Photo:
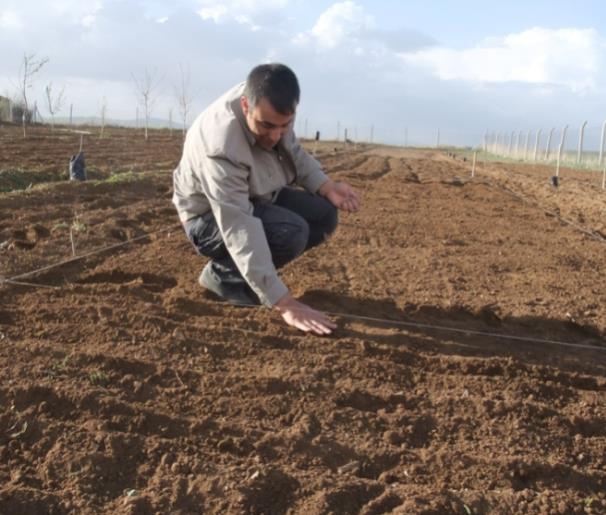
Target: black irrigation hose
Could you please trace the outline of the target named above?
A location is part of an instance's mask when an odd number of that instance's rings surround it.
[[[0,285],[13,283],[25,278],[34,276],[40,273],[71,263],[76,262],[91,256],[122,247],[141,240],[148,238],[153,235],[171,230],[182,226],[178,224],[136,237],[120,243],[111,245],[97,249],[75,257],[37,269],[32,271],[7,278],[2,278],[0,281]]]

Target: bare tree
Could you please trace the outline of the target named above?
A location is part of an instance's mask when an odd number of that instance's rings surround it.
[[[30,54],[24,53],[23,60],[20,67],[17,86],[18,94],[23,104],[24,110],[22,115],[23,133],[24,139],[26,136],[25,124],[29,121],[28,117],[31,112],[28,99],[28,91],[32,88],[33,78],[48,61],[47,57],[41,58],[37,58],[35,54]]]
[[[180,80],[179,84],[175,86],[175,94],[178,101],[182,124],[183,136],[185,138],[187,127],[187,121],[191,106],[193,96],[191,90],[189,65],[186,70],[180,62],[179,66],[180,74]]]
[[[62,110],[64,103],[64,99],[65,87],[62,88],[60,92],[56,95],[53,93],[52,86],[52,82],[49,82],[45,89],[47,108],[51,116],[51,126],[53,131],[55,126],[54,118],[56,114]]]
[[[148,134],[149,122],[152,111],[158,97],[160,85],[163,79],[157,75],[156,69],[151,72],[146,68],[142,77],[140,79],[133,74],[132,75],[135,85],[140,105],[144,108],[145,122],[145,139],[148,140]]]
[[[105,96],[101,100],[100,115],[101,125],[100,138],[103,138],[104,130],[106,122],[107,106],[107,100]]]

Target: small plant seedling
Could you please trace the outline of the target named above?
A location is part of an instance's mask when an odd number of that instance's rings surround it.
[[[71,355],[67,355],[62,359],[52,364],[52,366],[46,371],[49,376],[55,376],[66,371]]]
[[[86,231],[87,227],[80,219],[77,215],[73,221],[71,227],[72,231],[78,233]]]
[[[59,372],[64,372],[67,367],[70,359],[70,355],[66,355],[60,362],[56,363],[53,365],[53,369]]]
[[[473,515],[473,512],[470,507],[465,504],[463,504],[464,509],[467,515]]]
[[[101,371],[94,371],[89,373],[89,380],[92,385],[99,386],[107,386],[109,383],[109,378],[105,372]]]
[[[69,225],[65,222],[62,221],[55,224],[52,229],[54,231],[64,230],[69,229]]]

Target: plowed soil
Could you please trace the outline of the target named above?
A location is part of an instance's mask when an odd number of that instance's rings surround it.
[[[85,148],[100,177],[133,169],[135,173],[84,183],[57,182],[0,195],[0,410],[0,514],[225,513],[376,514],[387,513],[606,513],[606,350],[605,199],[600,176],[563,170],[560,189],[549,185],[550,168],[506,164],[479,166],[472,180],[469,163],[437,151],[323,144],[317,154],[330,176],[352,183],[363,196],[361,212],[342,215],[339,230],[328,243],[309,252],[283,270],[283,279],[302,300],[331,314],[340,327],[329,337],[308,336],[288,327],[272,309],[229,307],[208,297],[196,283],[204,262],[187,242],[171,205],[171,169],[179,159],[179,137],[156,131],[151,144],[132,131],[110,132],[101,149]],[[63,172],[76,139],[62,147],[55,134],[35,141],[19,138],[18,128],[2,128],[2,170]],[[143,148],[136,168],[126,149]]]

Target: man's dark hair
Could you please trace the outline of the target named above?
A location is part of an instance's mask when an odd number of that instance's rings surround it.
[[[299,102],[300,96],[300,91],[297,78],[293,71],[285,65],[277,63],[270,63],[257,66],[250,72],[247,78],[244,93],[247,98],[251,108],[255,107],[261,98],[267,98],[274,109],[281,114],[285,115],[289,115],[294,113]]]

